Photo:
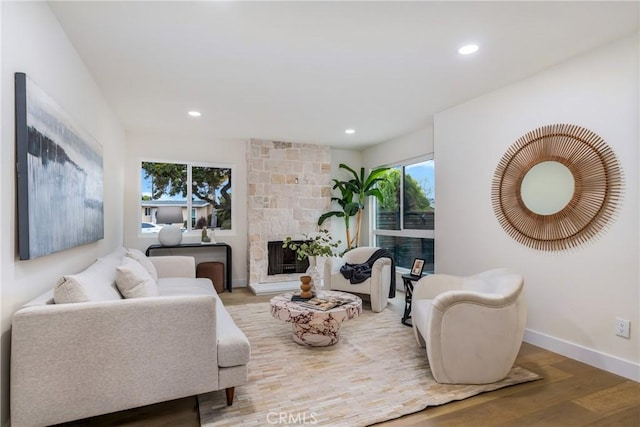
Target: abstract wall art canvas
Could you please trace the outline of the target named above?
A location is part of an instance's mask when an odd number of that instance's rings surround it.
[[[104,238],[103,184],[103,170],[102,147],[90,136],[81,130],[61,108],[48,95],[23,73],[15,73],[17,183],[18,215],[18,242],[20,259],[31,259],[99,240]]]

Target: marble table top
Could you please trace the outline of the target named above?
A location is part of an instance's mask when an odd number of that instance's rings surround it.
[[[344,304],[325,311],[306,306],[296,301],[290,301],[293,293],[291,292],[276,296],[271,299],[271,313],[273,317],[283,321],[295,323],[309,323],[313,318],[313,321],[331,320],[335,322],[341,322],[358,317],[362,312],[362,300],[357,296],[349,293],[336,291],[320,291],[317,297],[324,298],[335,298],[349,301]]]

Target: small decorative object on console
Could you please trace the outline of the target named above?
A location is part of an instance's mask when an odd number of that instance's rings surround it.
[[[164,246],[176,246],[180,244],[182,240],[182,230],[173,224],[183,224],[182,208],[179,206],[159,206],[156,216],[156,224],[167,224],[158,232],[158,241]]]
[[[201,236],[201,242],[206,243],[210,243],[211,241],[211,240],[208,235],[207,227],[205,225],[202,229]]]
[[[160,243],[164,246],[175,246],[180,244],[182,240],[182,232],[180,228],[171,225],[167,225],[162,228],[158,233],[158,239]]]

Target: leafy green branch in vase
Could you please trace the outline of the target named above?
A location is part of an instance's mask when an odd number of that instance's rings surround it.
[[[298,260],[302,260],[308,257],[317,256],[322,256],[331,257],[337,255],[335,249],[340,245],[341,241],[334,242],[328,230],[324,229],[318,229],[320,230],[312,235],[305,233],[303,235],[302,241],[294,241],[292,237],[288,236],[284,239],[282,247],[294,251]]]

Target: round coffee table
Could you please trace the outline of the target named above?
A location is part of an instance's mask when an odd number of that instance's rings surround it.
[[[341,323],[347,320],[357,318],[362,312],[362,302],[359,297],[348,293],[336,291],[320,291],[318,297],[329,299],[333,298],[347,301],[343,304],[325,311],[318,308],[314,308],[297,301],[291,301],[292,293],[287,293],[273,297],[270,302],[272,316],[279,320],[292,323],[293,338],[296,343],[309,346],[329,346],[338,342]]]

